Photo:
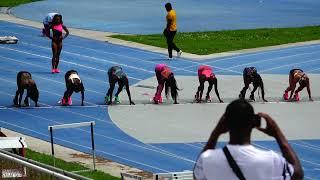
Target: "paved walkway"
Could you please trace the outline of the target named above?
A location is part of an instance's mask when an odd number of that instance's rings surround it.
[[[244,1],[234,0],[203,0],[199,1],[191,0],[170,0],[177,13],[178,23],[178,30],[184,32],[193,32],[219,30],[234,29],[264,28],[271,27],[293,27],[319,24],[320,10],[319,12],[320,0],[280,0],[248,0]],[[41,21],[46,14],[51,11],[57,11],[63,14],[65,23],[71,27],[104,31],[134,34],[154,34],[161,33],[166,24],[165,20],[166,12],[163,4],[168,1],[156,0],[106,0],[94,0],[94,3],[86,0],[45,0],[19,6],[13,9],[13,14],[20,18],[24,18],[35,21]]]

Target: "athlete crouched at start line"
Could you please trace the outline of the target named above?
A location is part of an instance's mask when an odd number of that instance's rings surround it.
[[[72,105],[72,101],[71,96],[73,93],[74,92],[79,93],[77,92],[81,92],[81,106],[84,106],[84,88],[83,83],[79,76],[77,71],[73,70],[68,70],[70,71],[66,72],[65,77],[66,88],[67,88],[61,101],[61,104],[64,105]]]
[[[215,92],[218,98],[220,103],[222,103],[223,102],[220,97],[218,90],[218,83],[217,79],[215,75],[212,71],[212,69],[210,66],[204,65],[200,65],[198,69],[198,74],[199,82],[200,84],[196,93],[195,98],[198,103],[202,102],[202,96],[204,89],[204,84],[207,80],[209,84],[206,96],[206,102],[211,102],[210,93],[214,84],[215,90]]]
[[[157,90],[153,99],[154,103],[157,104],[162,103],[162,98],[161,94],[163,90],[164,87],[165,89],[165,94],[168,99],[169,92],[169,88],[171,92],[171,96],[174,101],[174,104],[178,104],[177,100],[178,92],[179,88],[177,87],[177,83],[173,73],[169,67],[165,64],[157,64],[155,68],[156,77],[158,82]]]
[[[292,69],[289,74],[289,86],[285,91],[283,95],[284,100],[292,100],[299,101],[300,99],[299,92],[303,90],[306,86],[309,97],[309,101],[313,101],[312,96],[311,98],[310,82],[309,77],[300,69]],[[298,82],[300,86],[296,89],[296,85]],[[291,92],[290,95],[290,97],[288,97],[288,93]],[[294,94],[293,100],[292,98],[293,92]]]
[[[124,86],[126,86],[126,90],[129,98],[130,105],[135,105],[131,98],[131,95],[129,87],[129,83],[127,75],[123,72],[123,69],[119,66],[113,66],[108,70],[109,86],[110,86],[109,90],[108,90],[105,98],[105,102],[107,105],[111,105],[112,103],[112,97],[114,88],[116,83],[118,83],[118,89],[115,95],[115,101],[116,103],[120,103],[120,100],[119,95],[122,90]]]
[[[18,89],[16,92],[15,98],[14,98],[13,102],[15,106],[21,106],[22,97],[25,89],[27,90],[27,94],[24,100],[24,102],[25,106],[29,106],[29,98],[35,102],[35,106],[38,106],[39,91],[38,90],[35,82],[32,78],[31,73],[30,73],[26,71],[20,71],[17,75],[17,85]],[[19,100],[18,98],[19,95]]]
[[[246,91],[249,87],[249,86],[252,82],[254,89],[251,91],[250,100],[255,101],[255,99],[254,94],[258,87],[260,87],[262,95],[262,98],[264,102],[267,102],[266,98],[265,100],[264,84],[262,79],[260,75],[255,67],[246,67],[245,69],[244,67],[243,74],[244,86],[239,95],[239,98],[245,98]]]

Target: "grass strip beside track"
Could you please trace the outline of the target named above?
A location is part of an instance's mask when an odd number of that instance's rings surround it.
[[[21,4],[29,3],[37,1],[41,1],[39,0],[0,0],[0,7],[12,7],[17,6]]]
[[[185,52],[201,55],[205,55],[230,51],[277,45],[314,40],[320,40],[320,26],[305,26],[307,27],[287,28],[274,28],[258,29],[236,30],[217,31],[207,32],[178,32],[175,38],[175,44]],[[134,42],[165,48],[167,47],[165,37],[161,34],[154,34],[150,35],[112,35],[111,37]]]
[[[53,161],[52,156],[41,153],[28,149],[27,148],[26,154],[26,158],[29,158],[35,161],[52,166],[53,166]],[[88,168],[81,165],[77,163],[73,162],[67,162],[61,159],[56,158],[55,164],[56,162],[56,167],[64,170],[67,171],[72,172],[70,171],[88,170]],[[101,180],[99,179],[110,180],[116,180],[120,179],[120,178],[112,176],[101,171],[97,170],[98,171],[83,172],[77,173],[80,175],[94,179]]]

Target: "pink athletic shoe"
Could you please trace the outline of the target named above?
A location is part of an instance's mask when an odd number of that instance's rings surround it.
[[[68,105],[72,105],[72,100],[70,96],[68,99]]]
[[[67,105],[67,103],[65,99],[63,97],[61,100],[61,105]]]
[[[295,101],[299,101],[300,99],[299,94],[297,92],[294,96]]]
[[[52,69],[51,72],[53,74],[56,72],[55,69]]]
[[[55,73],[60,73],[60,70],[59,69],[55,69]]]
[[[155,96],[153,99],[154,103],[157,104],[162,103],[162,97],[160,96]]]
[[[285,91],[284,95],[283,93],[283,98],[284,100],[288,100],[288,92]]]

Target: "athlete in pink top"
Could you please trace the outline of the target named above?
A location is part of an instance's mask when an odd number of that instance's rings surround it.
[[[177,99],[179,87],[178,89],[176,81],[174,75],[170,69],[166,64],[157,64],[155,68],[155,71],[158,83],[157,90],[153,99],[153,100],[155,104],[162,103],[162,99],[161,94],[164,86],[165,88],[165,93],[168,98],[169,87],[171,91],[171,92],[172,99],[174,100],[174,104],[178,104]]]
[[[200,85],[199,86],[195,96],[196,101],[199,103],[202,101],[202,96],[204,89],[204,84],[207,80],[209,84],[208,90],[206,96],[206,101],[211,101],[210,95],[209,95],[212,89],[213,85],[215,86],[215,92],[218,98],[221,103],[223,102],[220,97],[219,94],[217,87],[217,79],[212,71],[212,69],[210,66],[204,65],[200,65],[198,69],[198,76]]]
[[[52,73],[59,73],[60,71],[58,68],[59,61],[62,48],[62,40],[68,36],[69,34],[69,32],[65,25],[64,27],[62,20],[62,16],[60,14],[56,14],[53,18],[52,23],[50,27],[51,30],[52,28],[52,36],[51,38],[50,33],[48,37],[52,40]],[[63,29],[66,33],[63,37]]]

